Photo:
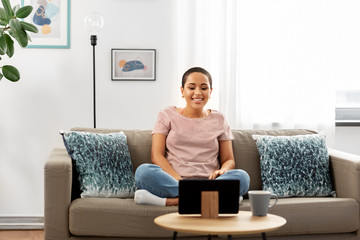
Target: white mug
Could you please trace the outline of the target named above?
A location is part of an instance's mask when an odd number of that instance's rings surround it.
[[[258,190],[253,190],[248,192],[250,202],[251,206],[252,215],[255,216],[266,216],[268,211],[268,208],[270,208],[276,205],[278,200],[278,196],[268,191]],[[275,200],[271,205],[270,202],[270,198],[274,196]]]

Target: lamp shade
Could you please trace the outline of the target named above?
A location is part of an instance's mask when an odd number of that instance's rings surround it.
[[[90,32],[93,35],[97,35],[98,32],[103,28],[104,24],[104,20],[101,14],[99,13],[94,12],[87,16],[86,16],[84,20],[85,26]]]

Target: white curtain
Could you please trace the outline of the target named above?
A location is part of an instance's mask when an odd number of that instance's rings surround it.
[[[226,115],[228,121],[232,128],[243,129],[268,129],[305,128],[325,133],[330,146],[334,144],[335,81],[339,74],[336,69],[339,62],[338,54],[341,49],[334,47],[341,43],[338,34],[342,27],[339,23],[339,5],[336,1],[300,0],[278,0],[274,1],[264,0],[251,1],[233,0],[177,0],[176,4],[177,74],[181,75],[187,68],[194,66],[201,66],[209,70],[213,77],[213,93],[210,107],[218,109]]]

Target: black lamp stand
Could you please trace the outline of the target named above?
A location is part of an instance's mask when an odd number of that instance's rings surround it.
[[[95,67],[95,47],[97,44],[97,36],[95,35],[91,35],[90,41],[91,39],[91,44],[93,47],[93,105],[94,123],[94,128],[96,128],[96,84]]]

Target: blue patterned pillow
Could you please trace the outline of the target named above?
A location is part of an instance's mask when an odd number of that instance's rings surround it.
[[[100,134],[84,132],[68,131],[62,132],[65,146],[69,154],[74,161],[77,170],[79,174],[80,189],[82,192],[80,197],[105,197],[126,198],[134,196],[135,188],[135,183],[133,170],[127,143],[126,135],[122,132],[118,133],[104,134]]]
[[[284,136],[263,136],[255,135],[252,137],[256,140],[256,144],[260,155],[261,179],[263,183],[263,189],[276,194],[280,197],[305,196],[327,196],[331,194],[333,190],[329,170],[329,159],[326,144],[325,136],[317,134],[312,134],[308,135]]]

